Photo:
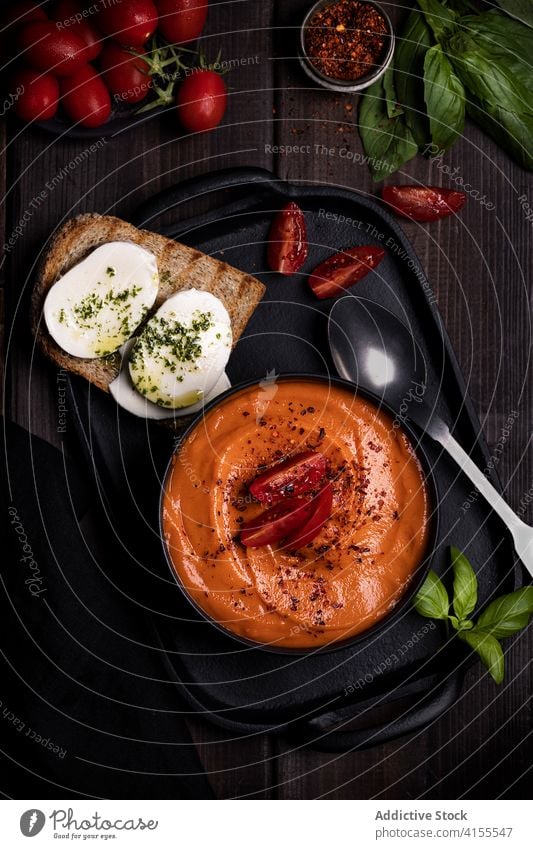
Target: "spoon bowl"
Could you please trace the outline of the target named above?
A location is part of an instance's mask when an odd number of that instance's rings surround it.
[[[421,350],[409,328],[400,322],[392,312],[371,300],[350,295],[341,298],[334,304],[329,317],[328,329],[329,343],[334,362],[340,376],[372,391],[398,411],[415,390],[423,393],[427,384],[427,369],[425,359]]]
[[[348,295],[338,300],[331,310],[328,326],[329,345],[334,363],[341,376],[357,385],[378,395],[384,403],[393,409],[401,420],[414,422],[423,432],[438,442],[457,464],[507,526],[512,536],[516,551],[530,575],[533,575],[533,529],[519,518],[452,435],[447,425],[424,399],[427,383],[427,369],[423,355],[411,331],[390,311],[369,299]]]

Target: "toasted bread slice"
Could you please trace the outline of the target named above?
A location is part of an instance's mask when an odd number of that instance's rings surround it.
[[[264,285],[255,278],[205,254],[156,233],[139,229],[128,223],[115,217],[91,213],[78,216],[65,223],[51,240],[41,261],[32,295],[31,310],[31,322],[34,335],[41,350],[60,368],[83,377],[104,391],[109,391],[109,384],[119,375],[120,357],[115,355],[104,358],[82,359],[71,356],[61,349],[49,334],[42,316],[45,298],[50,287],[73,266],[85,258],[91,250],[107,242],[118,241],[133,242],[152,252],[156,257],[160,280],[159,292],[152,313],[170,296],[181,290],[194,288],[208,291],[221,300],[230,316],[233,334],[233,345],[237,342],[265,291]]]

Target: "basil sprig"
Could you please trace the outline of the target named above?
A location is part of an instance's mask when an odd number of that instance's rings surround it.
[[[524,168],[533,170],[533,151],[531,145],[533,130],[533,67],[529,59],[533,53],[533,13],[531,0],[497,0],[502,8],[479,12],[469,0],[417,0],[417,5],[408,16],[398,38],[393,67],[384,84],[380,81],[369,88],[361,99],[359,118],[361,139],[375,180],[381,180],[400,168],[411,158],[414,144],[422,151],[436,154],[449,149],[463,132],[465,111]]]
[[[496,683],[502,683],[504,676],[504,655],[499,640],[511,636],[526,627],[533,612],[533,586],[522,587],[514,592],[501,596],[488,605],[475,622],[469,618],[476,608],[478,593],[477,577],[467,557],[455,547],[451,547],[451,552],[453,571],[453,600],[451,606],[447,590],[440,578],[431,570],[414,600],[414,606],[418,613],[429,618],[448,621],[457,632],[457,636],[466,643],[477,653]],[[449,612],[452,605],[453,613]]]

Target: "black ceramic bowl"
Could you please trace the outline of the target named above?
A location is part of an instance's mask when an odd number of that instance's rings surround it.
[[[173,465],[173,457],[180,452],[180,448],[201,421],[204,415],[215,408],[223,405],[226,400],[243,390],[258,383],[258,380],[251,380],[236,385],[222,394],[206,405],[203,411],[197,415],[183,434],[167,466],[161,490],[159,510],[160,536],[166,561],[173,577],[185,597],[204,620],[239,644],[275,653],[300,656],[318,652],[324,653],[344,648],[376,634],[389,625],[393,619],[400,617],[412,601],[430,569],[438,537],[439,509],[437,489],[431,465],[420,443],[419,436],[408,425],[402,424],[401,428],[408,437],[415,451],[423,472],[429,498],[429,532],[425,555],[415,572],[405,592],[392,610],[373,626],[355,636],[318,647],[298,648],[278,647],[274,644],[258,643],[236,634],[209,616],[192,598],[181,582],[174,568],[164,536],[163,525],[163,508],[164,496]],[[388,414],[393,421],[397,414],[377,396],[341,378],[308,374],[295,373],[278,376],[277,381],[295,380],[329,384],[342,387],[370,401],[380,410]]]

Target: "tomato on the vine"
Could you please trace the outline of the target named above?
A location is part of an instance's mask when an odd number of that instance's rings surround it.
[[[157,10],[152,0],[127,0],[127,2],[102,7],[97,11],[96,21],[101,30],[115,41],[125,46],[136,47],[142,47],[157,28],[158,20]]]
[[[186,78],[179,88],[176,101],[179,120],[184,128],[191,132],[204,132],[215,128],[221,121],[226,110],[227,98],[227,91],[226,86],[220,74],[208,69],[199,69]]]
[[[111,100],[109,92],[102,79],[91,65],[86,65],[71,77],[64,78],[60,81],[61,103],[68,116],[78,124],[84,127],[98,127],[107,121],[111,112]]]
[[[9,87],[14,103],[13,107],[15,114],[23,120],[29,122],[38,120],[43,121],[53,118],[57,111],[59,96],[59,87],[57,79],[49,74],[45,74],[32,68],[22,67],[17,70],[11,75]]]
[[[158,29],[165,39],[174,44],[185,44],[197,38],[201,33],[206,23],[208,8],[208,0],[157,0],[156,4],[159,17]]]
[[[88,62],[89,51],[86,44],[79,35],[67,29],[58,29],[54,21],[37,21],[28,24],[21,29],[18,35],[18,46],[23,60],[38,70],[48,72],[57,77],[69,76],[75,73]]]
[[[149,74],[149,65],[142,57],[133,55],[125,48],[120,45],[111,42],[106,45],[100,59],[100,67],[106,84],[112,95],[127,103],[136,103],[144,99],[148,93],[152,84],[152,80]]]
[[[100,53],[103,46],[102,37],[96,28],[83,16],[84,6],[83,2],[78,2],[78,0],[57,0],[52,9],[52,18],[63,29],[76,33],[84,42],[87,48],[87,57],[89,61],[94,60]]]
[[[21,0],[21,2],[12,3],[9,8],[2,12],[0,19],[1,23],[2,35],[11,34],[25,25],[37,21],[45,21],[48,19],[46,14],[42,7],[36,3],[29,0]]]

